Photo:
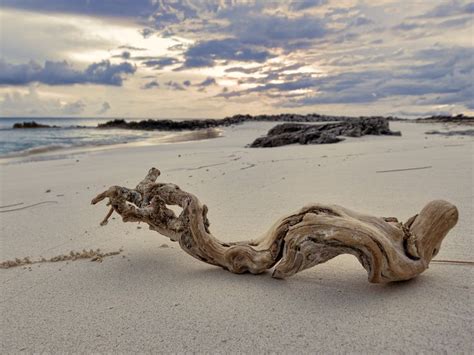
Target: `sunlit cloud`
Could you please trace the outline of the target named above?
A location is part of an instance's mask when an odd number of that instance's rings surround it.
[[[12,64],[0,59],[0,85],[9,85],[13,86],[22,85],[26,85],[32,83],[41,83],[49,85],[95,84],[121,86],[124,79],[124,75],[134,73],[136,68],[129,63],[125,62],[118,64],[112,64],[107,60],[91,64],[83,71],[75,69],[65,61],[59,62],[47,61],[42,65],[32,61],[25,64]]]
[[[352,0],[328,0],[265,2],[168,1],[106,2],[51,0],[36,2],[24,0],[5,0],[0,7],[2,30],[17,36],[3,36],[0,81],[11,114],[22,114],[26,103],[40,101],[42,91],[68,92],[75,99],[52,106],[58,115],[64,107],[78,115],[119,115],[136,117],[159,111],[164,117],[214,117],[242,112],[255,113],[282,111],[365,114],[404,114],[439,111],[456,113],[473,111],[473,69],[472,33],[474,4],[462,0],[414,2],[385,0],[375,3]],[[12,96],[34,83],[34,91]]]

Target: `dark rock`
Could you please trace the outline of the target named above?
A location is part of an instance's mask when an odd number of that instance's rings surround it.
[[[285,124],[280,124],[274,127],[268,131],[268,135],[277,135],[285,133],[290,133],[299,131],[303,129],[308,126],[307,124],[289,123],[283,123]]]
[[[399,121],[397,120],[416,122],[474,122],[474,118],[462,115],[454,116],[435,116],[411,120],[407,120],[395,117],[364,117],[328,116],[314,113],[305,115],[283,113],[275,115],[259,115],[255,116],[239,114],[221,119],[187,120],[183,121],[161,120],[152,120],[132,121],[128,122],[123,119],[117,119],[98,125],[99,128],[115,128],[145,130],[162,130],[166,131],[189,130],[212,128],[223,126],[229,126],[246,122],[327,122],[331,121],[354,122],[362,120],[367,123],[362,129],[356,123],[351,129],[346,130],[347,135],[353,137],[358,137],[367,134],[391,134],[389,133],[382,133],[383,130],[390,132],[388,128],[388,121]],[[375,129],[378,133],[369,133]],[[383,125],[380,125],[381,121],[383,121]]]
[[[257,138],[249,147],[275,147],[290,144],[328,144],[340,142],[344,139],[339,136],[358,137],[365,135],[401,135],[401,132],[394,132],[390,130],[388,120],[382,117],[376,117],[372,118],[362,118],[352,119],[341,122],[316,125],[307,124],[289,123],[279,124],[271,129],[266,136]]]
[[[123,119],[117,119],[98,125],[98,128],[117,128],[126,129],[149,130],[162,130],[166,131],[187,130],[191,130],[211,128],[222,126],[229,126],[239,124],[246,122],[313,122],[348,121],[359,120],[359,118],[340,116],[327,116],[316,114],[301,115],[295,114],[261,115],[253,116],[240,114],[222,119],[184,120],[186,121],[158,120],[151,119],[139,121],[132,121],[128,122]]]
[[[414,121],[418,122],[425,123],[447,123],[468,124],[474,124],[474,117],[470,116],[466,116],[462,114],[460,114],[455,116],[447,115],[439,115],[421,118],[418,118]]]
[[[40,124],[34,121],[30,121],[32,122],[15,123],[13,126],[14,129],[21,129],[40,128],[60,128],[57,126],[53,126],[42,124]]]
[[[436,130],[432,131],[425,132],[425,134],[434,135],[454,136],[456,135],[465,136],[474,136],[474,129],[467,129],[469,130],[453,131],[441,132]]]

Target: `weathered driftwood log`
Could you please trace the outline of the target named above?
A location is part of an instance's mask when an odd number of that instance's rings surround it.
[[[134,190],[114,185],[93,199],[92,205],[108,198],[111,208],[101,225],[106,224],[108,218],[115,210],[125,222],[145,222],[154,230],[174,241],[178,241],[182,249],[195,258],[210,264],[220,266],[234,273],[250,272],[257,275],[274,266],[273,277],[284,278],[329,260],[340,254],[353,254],[368,272],[370,282],[378,283],[411,279],[427,269],[431,259],[438,253],[442,241],[448,232],[457,223],[458,215],[456,207],[445,201],[437,200],[429,203],[416,215],[403,224],[393,217],[383,218],[364,215],[336,205],[311,204],[277,221],[264,236],[254,241],[227,243],[217,240],[210,232],[206,205],[201,204],[197,197],[172,184],[155,182],[160,173],[158,169],[152,168],[144,179]],[[168,205],[179,205],[183,211],[177,216]]]

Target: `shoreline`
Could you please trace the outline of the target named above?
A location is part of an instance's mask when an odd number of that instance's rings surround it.
[[[114,129],[168,133],[167,135],[160,137],[135,137],[130,142],[69,145],[53,144],[28,148],[23,150],[13,151],[0,155],[0,165],[18,160],[22,161],[56,159],[58,155],[75,155],[94,151],[114,149],[126,146],[130,147],[146,145],[171,144],[189,141],[210,139],[221,137],[224,131],[217,127],[228,127],[248,123],[280,123],[309,124],[360,123],[372,121],[385,123],[389,132],[388,123],[396,122],[432,124],[439,123],[451,126],[464,126],[469,127],[474,124],[474,117],[460,115],[456,116],[434,116],[426,118],[412,119],[405,119],[378,116],[364,117],[328,116],[314,114],[304,115],[297,115],[281,114],[279,115],[261,115],[257,116],[245,115],[237,115],[218,120],[211,119],[207,120],[187,120],[183,121],[161,120],[146,120],[129,122],[119,119],[98,124],[97,127],[91,126],[49,126],[33,121],[13,124],[20,128],[6,128],[2,131],[18,131],[39,132],[50,129],[59,130],[88,129],[92,131],[97,129],[101,130]],[[265,137],[259,136],[249,139],[245,146],[254,147],[257,142]],[[338,142],[344,140],[336,134],[332,139],[323,139],[320,144]],[[287,144],[295,143],[289,139]]]
[[[197,131],[191,131],[169,132],[169,134],[158,137],[149,137],[129,142],[92,145],[68,146],[55,145],[39,146],[21,151],[16,151],[0,155],[0,165],[16,162],[23,162],[39,160],[45,160],[56,159],[57,156],[71,156],[93,152],[129,147],[152,146],[157,145],[183,143],[197,141],[204,141],[210,139],[219,138],[223,136],[223,130],[214,128]]]

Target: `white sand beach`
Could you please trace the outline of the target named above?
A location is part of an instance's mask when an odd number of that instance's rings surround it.
[[[344,255],[282,281],[271,278],[271,273],[236,275],[194,259],[181,250],[179,246],[140,223],[123,223],[115,213],[106,227],[98,225],[109,209],[103,204],[91,206],[90,201],[98,193],[113,185],[134,187],[152,166],[162,170],[158,181],[171,182],[194,194],[209,207],[208,215],[214,236],[226,241],[252,239],[264,233],[278,218],[311,202],[331,203],[376,216],[394,216],[404,220],[417,213],[430,200],[444,199],[456,205],[460,214],[459,222],[446,238],[436,259],[473,261],[474,214],[473,193],[474,141],[472,137],[425,135],[426,131],[446,128],[440,124],[423,124],[391,122],[391,129],[402,131],[402,137],[366,136],[328,145],[294,145],[275,148],[244,148],[276,123],[250,123],[224,128],[223,137],[208,140],[144,146],[121,146],[111,149],[59,155],[54,159],[28,161],[23,158],[0,162],[1,201],[0,205],[1,261],[24,257],[45,258],[90,248],[110,252],[123,249],[120,255],[104,258],[103,263],[84,260],[38,264],[1,270],[1,353],[32,352],[65,353],[147,352],[250,353],[328,353],[341,352],[364,353],[395,352],[473,353],[473,265],[432,263],[427,271],[411,281],[384,285],[367,283],[367,273],[353,256]],[[46,201],[51,202],[13,211],[8,211]],[[422,167],[418,170],[382,171]]]

